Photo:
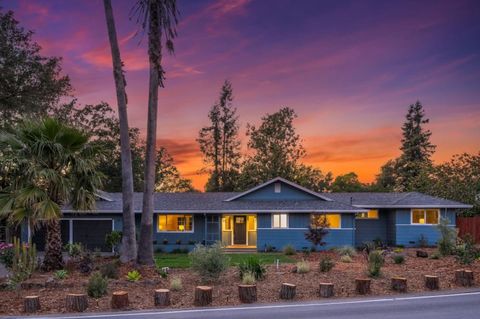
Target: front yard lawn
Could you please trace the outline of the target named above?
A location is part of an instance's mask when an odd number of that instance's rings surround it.
[[[253,253],[251,254],[227,254],[230,259],[230,264],[233,266],[237,266],[243,260],[251,256],[257,256],[266,264],[272,264],[276,263],[277,258],[281,264],[295,262],[295,259],[285,255],[281,253]],[[176,254],[170,253],[160,253],[155,255],[156,264],[160,267],[181,268],[190,268],[190,260],[188,254],[180,253]]]

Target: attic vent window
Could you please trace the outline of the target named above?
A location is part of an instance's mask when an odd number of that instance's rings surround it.
[[[277,193],[281,193],[281,183],[275,183],[274,186],[274,192]]]

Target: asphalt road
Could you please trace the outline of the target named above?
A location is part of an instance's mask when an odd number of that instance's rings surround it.
[[[457,292],[415,295],[403,295],[388,297],[378,297],[358,299],[334,299],[311,302],[280,304],[259,304],[228,308],[202,308],[179,310],[103,313],[89,313],[69,316],[59,315],[35,317],[31,316],[25,318],[54,318],[109,319],[198,319],[213,319],[217,318],[240,319],[265,319],[269,318],[280,319],[332,318],[339,319],[343,318],[354,319],[441,319],[445,318],[460,319],[465,318],[471,319],[480,318],[480,289]]]

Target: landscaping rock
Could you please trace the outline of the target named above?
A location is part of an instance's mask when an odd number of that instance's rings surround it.
[[[421,250],[417,250],[416,252],[416,256],[422,258],[428,258],[428,253],[425,251]]]

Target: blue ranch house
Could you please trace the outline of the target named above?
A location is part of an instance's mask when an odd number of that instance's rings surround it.
[[[304,237],[313,216],[322,215],[329,223],[329,232],[325,239],[326,244],[323,248],[347,245],[359,246],[364,242],[378,240],[389,245],[414,246],[426,241],[430,245],[435,245],[439,237],[439,233],[436,227],[442,217],[448,219],[451,227],[455,227],[456,213],[472,206],[461,203],[415,192],[399,193],[318,193],[279,177],[241,193],[224,192],[216,193],[156,193],[154,200],[154,248],[166,251],[177,249],[192,249],[196,243],[209,244],[220,240],[227,249],[243,251],[262,251],[268,248],[282,249],[287,244],[293,245],[298,251],[312,246]],[[62,238],[65,243],[79,242],[91,249],[99,248],[106,251],[104,240],[106,235],[113,230],[122,230],[122,193],[100,193],[98,199],[95,212],[78,212],[67,207],[63,210],[62,227]],[[41,251],[44,246],[44,231],[40,229],[33,234],[33,240]],[[142,193],[135,193],[134,204],[138,225],[140,220]],[[25,241],[30,234],[30,229],[25,225],[20,231]]]

